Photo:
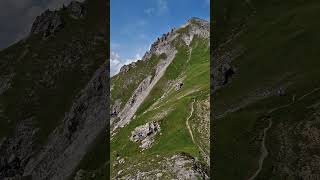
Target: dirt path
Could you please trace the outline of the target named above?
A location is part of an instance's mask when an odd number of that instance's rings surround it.
[[[267,135],[267,131],[271,128],[272,124],[272,120],[273,119],[269,118],[269,123],[268,128],[267,126],[264,130],[263,137],[261,144],[261,154],[259,158],[259,162],[258,160],[259,165],[257,171],[247,180],[251,180],[255,179],[262,169],[264,160],[268,155],[268,151],[265,144],[265,140]]]
[[[320,90],[320,88],[316,88],[314,89],[308,93],[307,93],[299,98],[298,99],[297,101],[299,101],[306,97],[307,96],[319,90]]]
[[[268,127],[265,128],[264,131],[263,139],[261,145],[261,154],[259,158],[259,165],[257,171],[247,180],[254,180],[260,172],[262,168],[264,160],[268,155],[268,151],[265,144],[265,140],[267,135],[267,131],[271,128],[272,124],[272,120],[273,119],[269,118],[269,123]],[[283,109],[289,106],[294,104],[294,101],[285,105],[274,108],[268,111],[268,114],[270,114],[278,110]],[[296,102],[302,100],[309,95],[319,90],[320,90],[320,88],[316,88],[311,91],[301,96]]]
[[[206,155],[206,154],[204,150],[195,142],[191,127],[190,128],[189,121],[189,120],[192,116],[194,111],[194,107],[195,99],[193,99],[193,102],[191,104],[191,111],[189,116],[186,121],[186,125],[188,129],[190,135],[194,144],[198,147],[203,154],[205,157]]]
[[[193,104],[194,106],[195,98],[191,104],[191,111],[189,116],[186,121],[186,125],[191,136],[192,140],[194,143],[195,144],[196,144],[194,138],[191,128],[189,124],[189,120],[192,116],[193,114],[194,108]]]

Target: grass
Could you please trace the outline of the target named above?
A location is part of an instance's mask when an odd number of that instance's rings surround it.
[[[146,72],[151,72],[151,74],[155,74],[155,66],[159,61],[160,59],[165,58],[165,55],[161,55],[159,56],[153,55],[150,59],[146,61],[142,61],[142,60],[136,62],[136,67],[134,68],[130,68],[130,70],[124,75],[124,73],[120,72],[120,73],[112,77],[111,82],[111,87],[115,90],[111,90],[111,104],[112,104],[116,101],[114,100],[120,99],[122,103],[121,104],[121,109],[129,99],[134,91],[139,85],[142,80],[146,78],[149,74],[145,73]]]
[[[246,22],[247,26],[241,35],[233,39],[228,48],[245,47],[245,52],[231,63],[237,70],[230,84],[216,92],[214,99],[214,113],[220,114],[230,108],[230,106],[238,104],[251,93],[258,89],[265,88],[276,88],[287,83],[291,84],[286,91],[286,97],[273,96],[253,102],[247,106],[216,121],[215,155],[216,169],[214,173],[217,179],[245,179],[252,175],[257,167],[257,159],[260,154],[260,144],[251,138],[258,136],[267,125],[259,118],[268,110],[291,102],[292,96],[298,97],[319,86],[319,72],[315,69],[319,66],[317,45],[320,37],[317,33],[320,27],[315,18],[320,16],[319,11],[320,4],[315,1],[251,1],[255,11],[251,10],[240,1],[229,0],[217,7],[217,17],[216,21],[218,41],[222,42],[227,39],[230,32]],[[272,173],[272,168],[280,161],[294,167],[296,165],[291,161],[276,157],[281,144],[277,139],[280,133],[285,133],[285,129],[277,129],[277,124],[282,123],[290,127],[296,127],[296,123],[305,121],[305,117],[309,114],[305,107],[315,102],[316,93],[303,103],[294,105],[295,110],[276,112],[270,116],[274,117],[274,123],[266,142],[271,155],[266,158],[262,173],[259,178],[281,179],[285,178],[283,172]],[[288,134],[290,141],[295,142],[297,136]],[[222,16],[227,16],[227,20],[223,20]],[[234,7],[240,4],[239,9]],[[224,11],[229,15],[223,15]]]
[[[199,151],[197,147],[192,141],[191,137],[185,124],[186,120],[190,113],[192,98],[202,95],[206,93],[209,94],[209,48],[206,40],[195,37],[191,45],[193,49],[190,61],[186,62],[189,56],[188,47],[180,43],[176,42],[177,53],[173,61],[168,67],[163,77],[162,77],[151,91],[136,113],[136,118],[133,120],[126,126],[120,130],[111,142],[111,164],[114,164],[117,154],[126,159],[125,165],[118,166],[112,169],[112,176],[114,176],[119,170],[124,169],[134,164],[145,161],[147,162],[153,159],[157,159],[156,155],[160,155],[160,157],[168,157],[180,152],[185,152],[195,157],[199,157]],[[138,144],[131,142],[129,138],[133,129],[150,121],[156,116],[163,111],[168,111],[169,113],[164,118],[159,120],[161,131],[161,135],[158,133],[155,138],[155,142],[150,149],[145,150],[141,154]],[[180,91],[169,91],[166,97],[159,104],[159,108],[144,113],[148,108],[158,100],[166,91],[166,87],[169,81],[175,80],[180,78],[185,76],[184,85]],[[199,87],[199,92],[194,92],[179,99],[175,99],[179,96],[183,95]],[[126,173],[135,174],[135,169],[129,168]],[[145,166],[145,170],[151,170],[150,167]],[[115,82],[117,79],[113,79]]]

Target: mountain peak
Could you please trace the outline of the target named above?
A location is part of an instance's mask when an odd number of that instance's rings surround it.
[[[190,22],[209,22],[205,20],[197,17],[192,17],[187,21]]]

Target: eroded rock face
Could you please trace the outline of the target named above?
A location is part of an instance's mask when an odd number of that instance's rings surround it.
[[[117,99],[111,107],[111,113],[110,111],[111,117],[116,117],[120,111],[121,101],[120,99]]]
[[[187,45],[189,46],[191,43],[195,35],[196,35],[203,38],[209,38],[210,35],[209,30],[209,24],[208,22],[198,18],[193,17],[195,18],[191,18],[183,27],[188,27],[187,33],[183,34],[182,38],[186,44]]]
[[[229,51],[225,50],[223,46],[219,48],[215,49],[215,53],[212,58],[211,67],[212,71],[211,72],[211,88],[213,93],[218,89],[222,88],[230,82],[233,76],[237,73],[238,69],[232,65],[232,61],[237,58],[243,53],[245,49],[242,47],[237,47]]]
[[[11,81],[14,76],[14,74],[10,74],[10,75],[0,77],[0,95],[1,95],[7,90],[11,87]]]
[[[154,137],[160,130],[160,125],[156,122],[149,122],[144,125],[136,127],[132,133],[131,134],[130,140],[134,142],[139,142],[141,143],[140,147],[143,149],[146,149],[150,147],[154,141]]]
[[[134,92],[133,94],[125,105],[121,112],[120,112],[118,116],[121,120],[113,127],[114,130],[118,128],[118,127],[122,127],[128,123],[129,123],[135,112],[139,106],[143,101],[143,99],[146,95],[146,90],[149,86],[151,82],[151,76],[148,76],[142,81]]]
[[[69,4],[68,9],[70,12],[70,16],[75,19],[83,18],[86,14],[86,10],[82,4],[82,3],[74,1],[73,1]]]
[[[139,180],[146,179],[154,179],[158,180],[165,179],[191,180],[196,180],[200,179],[205,180],[209,179],[210,174],[209,173],[209,168],[204,164],[196,160],[191,156],[185,153],[180,153],[162,158],[157,161],[158,166],[150,169],[154,164],[156,162],[151,159],[147,162],[143,162],[135,164],[130,167],[130,173],[127,173],[121,170],[117,174],[116,180],[117,179]],[[158,154],[156,157],[159,158]]]
[[[39,33],[43,34],[44,39],[45,38],[48,37],[58,31],[64,27],[64,24],[61,15],[57,12],[59,11],[53,11],[47,10],[39,16],[37,16],[32,26],[31,30],[31,34],[39,34]]]
[[[17,126],[13,136],[8,138],[5,138],[1,144],[0,149],[0,179],[6,177],[10,177],[21,176],[23,173],[23,169],[26,164],[29,160],[32,155],[33,150],[34,136],[37,131],[34,126],[34,123],[32,122],[32,118],[28,118],[19,122]]]
[[[204,165],[197,161],[192,157],[186,154],[182,153],[182,154],[175,155],[171,157],[170,161],[172,162],[167,165],[172,168],[172,169],[175,173],[178,179],[181,180],[193,179],[195,180],[200,178],[201,176],[201,179],[209,179],[208,168]]]
[[[48,142],[38,154],[30,159],[25,166],[24,175],[32,175],[34,179],[48,179],[49,177],[53,179],[65,179],[72,174],[81,160],[88,151],[90,147],[100,133],[104,132],[107,125],[107,118],[108,112],[106,107],[107,97],[107,69],[105,65],[102,65],[95,73],[84,89],[78,93],[69,111],[65,115],[62,123],[49,135]]]
[[[128,72],[130,68],[129,65],[125,65],[120,68],[120,73],[124,72],[124,73]]]

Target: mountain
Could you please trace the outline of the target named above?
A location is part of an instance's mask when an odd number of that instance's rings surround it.
[[[15,178],[24,177],[34,179],[66,179],[75,177],[78,179],[87,175],[93,176],[104,180],[108,169],[106,166],[107,158],[105,154],[108,145],[105,141],[105,132],[108,120],[108,65],[107,61],[108,53],[108,35],[106,23],[106,10],[108,6],[104,0],[89,0],[82,3],[72,2],[67,6],[63,6],[60,10],[54,11],[47,10],[35,19],[28,37],[5,49],[0,52],[0,179],[7,177]]]
[[[216,179],[320,179],[319,143],[320,123],[319,119],[320,75],[318,68],[320,64],[318,43],[320,39],[319,32],[320,25],[316,19],[320,16],[319,9],[319,1],[283,0],[249,0],[245,1],[227,0],[214,2],[214,21],[211,25],[213,32],[212,72],[211,76],[213,105],[211,110],[215,124],[215,144],[214,155],[215,169],[213,173]]]
[[[174,28],[169,32],[164,34],[153,43],[142,59],[122,67],[119,73],[111,78],[111,107],[110,111],[111,117],[111,179],[170,179],[174,178],[183,179],[209,179],[209,141],[210,132],[209,109],[210,74],[209,59],[210,55],[209,40],[209,22],[198,18],[191,18],[188,22],[179,28]]]

